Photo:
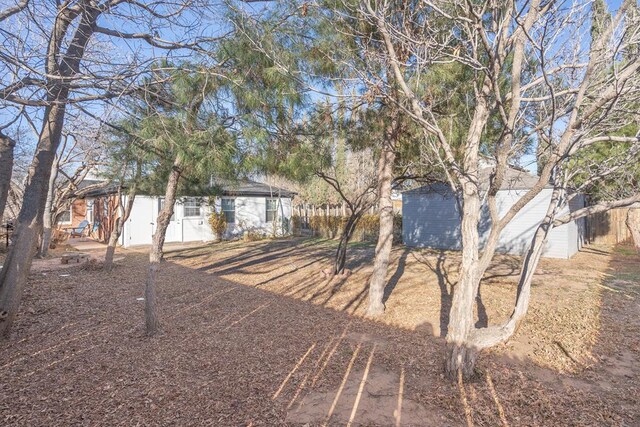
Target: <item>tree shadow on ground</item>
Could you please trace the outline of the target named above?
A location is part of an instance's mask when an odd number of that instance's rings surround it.
[[[492,262],[482,278],[483,281],[494,279],[512,277],[516,275],[520,272],[522,258],[517,256],[507,255],[498,255]]]
[[[449,269],[451,262],[447,267],[447,253],[443,250],[439,250],[435,256],[435,261],[431,262],[426,256],[421,259],[416,258],[416,260],[426,266],[436,275],[440,294],[440,337],[445,337],[447,334],[454,287],[458,283],[451,280],[449,274]]]
[[[384,290],[383,297],[383,304],[385,304],[396,287],[399,281],[403,275],[405,271],[407,258],[410,252],[410,248],[405,247],[400,256],[398,260],[398,264],[396,270],[390,279],[387,283]]]
[[[215,273],[221,275],[242,271],[243,269],[253,267],[267,262],[274,261],[284,258],[298,250],[297,246],[281,247],[264,246],[257,250],[255,249],[244,252],[230,260],[229,259],[205,265],[199,268],[200,270]]]
[[[353,313],[357,311],[365,300],[368,293],[368,287],[364,286],[362,290],[343,307],[343,310]]]
[[[488,325],[488,315],[486,311],[486,308],[482,300],[481,293],[482,286],[479,286],[478,291],[476,298],[477,311],[478,315],[478,319],[475,324],[475,327],[480,328],[486,328]]]
[[[458,282],[451,279],[450,271],[457,271],[457,265],[456,261],[459,261],[459,255],[450,253],[444,250],[440,250],[432,252],[421,258],[415,257],[417,261],[429,268],[436,275],[440,294],[440,336],[446,336],[448,329],[450,313],[455,286]],[[487,327],[489,322],[487,311],[482,298],[482,286],[486,285],[485,281],[495,279],[513,277],[520,271],[520,258],[516,256],[510,256],[502,255],[491,265],[483,277],[483,283],[480,284],[476,297],[477,319],[475,326],[479,328]],[[430,258],[436,257],[434,261],[430,261]]]
[[[591,253],[595,254],[606,255],[608,256],[610,253],[604,250],[598,249],[592,246],[584,246],[579,250],[582,252]]]
[[[449,277],[448,270],[445,266],[446,259],[446,255],[442,250],[438,256],[434,271],[438,278],[438,284],[440,289],[441,301],[440,326],[440,337],[446,337],[450,318],[450,313],[454,289],[457,282],[452,282]]]
[[[269,241],[244,250],[241,246],[235,248],[239,253],[233,257],[199,266],[199,270],[220,275],[239,273],[253,275],[265,273],[269,271],[256,272],[255,267],[262,264],[281,261],[286,262],[290,257],[295,256],[297,260],[306,264],[294,267],[290,272],[333,258],[336,242],[324,240],[310,239],[296,239],[294,240]],[[368,262],[370,249],[368,245],[357,244],[355,248],[350,248],[347,267],[353,271],[360,268]],[[282,273],[279,278],[284,277],[290,273]],[[276,279],[270,279],[260,284],[264,284]],[[302,252],[304,256],[300,256]]]

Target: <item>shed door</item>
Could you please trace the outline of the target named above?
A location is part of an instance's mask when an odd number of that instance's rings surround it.
[[[126,246],[133,245],[138,245],[151,244],[153,232],[153,223],[155,222],[154,211],[154,199],[147,197],[137,197],[134,202],[133,208],[128,221],[128,242],[126,242]]]

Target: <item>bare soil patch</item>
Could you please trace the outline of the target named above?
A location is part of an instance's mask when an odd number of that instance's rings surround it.
[[[638,256],[616,253],[608,271],[609,252],[597,253],[582,266],[600,296],[597,331],[582,341],[592,342],[588,366],[577,369],[567,361],[567,373],[544,368],[546,358],[512,358],[508,348],[481,358],[479,378],[469,384],[452,384],[441,376],[443,342],[438,336],[440,312],[429,305],[439,301],[438,275],[407,252],[404,269],[388,298],[384,324],[359,317],[365,297],[358,297],[370,247],[357,247],[350,267],[355,273],[339,284],[324,284],[319,273],[333,252],[331,244],[311,241],[278,241],[206,245],[170,252],[162,268],[158,291],[163,329],[160,335],[151,339],[143,335],[143,290],[147,257],[144,253],[127,251],[110,277],[95,263],[67,268],[64,276],[40,271],[33,273],[11,339],[0,344],[0,420],[3,425],[255,425],[346,425],[396,425],[469,425],[635,425],[639,423],[637,355],[638,351]],[[540,278],[557,279],[557,263],[544,264],[533,295],[547,286]],[[439,261],[440,254],[420,253],[429,263],[454,263],[453,259]],[[576,296],[585,294],[590,282],[569,287]],[[488,303],[492,290],[482,294],[490,322],[495,315]],[[570,327],[554,326],[548,337],[560,336]],[[535,300],[542,317],[546,313],[542,300]],[[561,322],[573,322],[575,318],[558,315]],[[537,331],[535,316],[528,327]],[[395,250],[397,261],[405,251]],[[431,302],[414,301],[429,296]],[[400,312],[404,300],[406,316]]]

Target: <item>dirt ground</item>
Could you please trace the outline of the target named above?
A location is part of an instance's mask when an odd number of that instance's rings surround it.
[[[125,251],[110,277],[95,263],[62,269],[34,269],[11,339],[0,344],[0,421],[4,425],[346,425],[376,425],[477,426],[640,425],[640,359],[640,259],[629,247],[587,249],[571,260],[544,260],[535,279],[531,311],[513,342],[480,357],[478,378],[466,384],[454,384],[442,377],[443,340],[449,296],[456,279],[456,254],[394,248],[384,317],[375,322],[362,317],[366,302],[366,280],[373,248],[364,244],[353,247],[349,266],[354,273],[344,281],[327,282],[320,271],[329,264],[335,243],[315,240],[278,240],[274,241],[220,243],[169,251],[161,272],[158,292],[163,329],[160,335],[151,339],[143,335],[143,292],[146,258],[142,251]],[[513,302],[517,258],[503,257],[495,263],[482,290],[478,320],[481,324],[500,322]]]

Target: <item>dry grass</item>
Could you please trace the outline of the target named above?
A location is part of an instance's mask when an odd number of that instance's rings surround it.
[[[395,251],[391,275],[399,278],[387,301],[388,311],[380,323],[361,318],[370,247],[358,246],[350,264],[355,273],[342,284],[324,283],[320,274],[333,250],[331,242],[284,241],[219,244],[171,252],[162,269],[159,293],[163,332],[155,338],[145,338],[142,329],[142,297],[146,260],[143,253],[128,252],[110,277],[95,265],[33,273],[12,338],[0,346],[0,419],[4,425],[211,425],[346,425],[395,425],[399,418],[403,425],[485,425],[635,425],[640,422],[638,363],[640,333],[638,315],[638,256],[616,253],[610,263],[608,253],[583,253],[574,262],[545,261],[536,280],[531,314],[512,346],[482,357],[478,379],[468,384],[453,384],[441,377],[442,340],[431,335],[440,331],[440,288],[436,265],[455,283],[455,254]],[[507,258],[491,271],[499,273],[483,291],[482,297],[490,323],[505,315],[512,289],[513,272]],[[558,339],[565,350],[554,350]]]

